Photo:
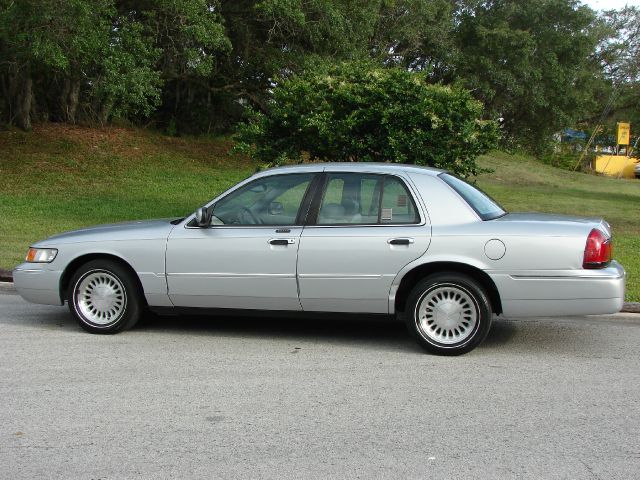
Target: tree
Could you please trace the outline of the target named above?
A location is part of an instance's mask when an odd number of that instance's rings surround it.
[[[617,121],[631,121],[632,126],[640,127],[640,7],[627,7],[619,10],[604,11],[601,17],[602,27],[605,31],[597,51],[598,57],[604,70],[604,74],[608,88],[602,88],[599,102],[591,117],[583,119],[588,124],[595,124],[601,117],[612,131]],[[602,113],[607,114],[602,118]]]
[[[398,66],[427,73],[430,80],[435,83],[451,81],[452,65],[457,52],[454,40],[454,2],[447,0],[396,0],[379,2],[374,31],[370,35],[369,48],[370,56],[385,65]]]
[[[100,118],[105,119],[114,111],[127,115],[140,111],[148,113],[157,104],[160,82],[153,69],[157,53],[142,34],[142,26],[133,19],[118,14],[112,0],[0,0],[0,79],[4,100],[4,115],[9,123],[15,123],[22,128],[29,130],[33,114],[75,124],[79,106],[84,105],[84,114],[94,120]]]
[[[33,76],[40,70],[64,68],[66,59],[57,38],[54,23],[56,7],[55,3],[36,0],[24,0],[20,2],[7,0],[1,0],[0,5],[0,45],[2,85],[6,114],[10,123],[14,122],[20,127],[26,130],[31,129],[31,112],[33,105]]]
[[[134,18],[144,26],[147,37],[159,54],[157,61],[154,66],[163,83],[160,108],[158,114],[159,119],[164,123],[178,119],[185,130],[193,129],[201,131],[206,129],[212,107],[211,96],[214,90],[212,82],[220,73],[220,65],[225,62],[231,49],[231,45],[224,28],[224,21],[220,13],[220,2],[216,0],[146,0],[138,1],[120,0],[118,7],[120,12]]]
[[[375,68],[399,68],[422,73],[428,83],[464,87],[485,106],[484,118],[499,119],[504,140],[539,152],[557,131],[593,117],[604,107],[600,99],[609,98],[612,87],[620,86],[613,112],[631,117],[638,104],[638,82],[630,72],[638,66],[638,8],[607,12],[602,19],[577,0],[235,0],[0,0],[0,113],[3,119],[28,129],[32,118],[67,122],[86,121],[105,122],[118,116],[139,124],[151,117],[160,128],[171,124],[176,132],[230,131],[239,120],[245,104],[266,114],[270,109],[275,81],[302,73],[309,65],[370,60]]]
[[[300,161],[307,154],[311,160],[356,161],[387,161],[431,166],[449,169],[460,175],[476,174],[478,168],[474,159],[496,145],[498,130],[495,122],[481,120],[482,105],[473,99],[469,92],[461,88],[427,84],[426,73],[412,73],[400,68],[380,68],[369,63],[355,62],[307,69],[303,74],[280,80],[274,87],[268,113],[253,112],[249,122],[241,127],[238,137],[240,147],[260,160],[277,163],[290,159]]]
[[[521,0],[494,0],[485,2],[471,0],[458,2],[456,39],[460,53],[456,61],[456,75],[461,83],[474,92],[474,96],[482,101],[491,117],[500,119],[505,134],[516,142],[535,150],[545,145],[552,134],[574,122],[595,105],[590,85],[600,68],[593,56],[598,40],[594,13],[590,8],[569,0],[540,0],[533,2]]]

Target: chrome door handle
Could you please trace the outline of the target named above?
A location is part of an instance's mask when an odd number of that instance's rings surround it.
[[[415,243],[413,238],[392,238],[386,242],[390,245],[407,245]]]
[[[293,244],[295,243],[295,239],[284,239],[280,238],[278,239],[270,239],[268,243],[272,245],[288,245]]]

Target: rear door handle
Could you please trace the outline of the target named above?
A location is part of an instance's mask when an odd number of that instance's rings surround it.
[[[412,238],[393,238],[388,240],[388,244],[391,245],[409,245],[414,243],[414,239]]]
[[[295,240],[290,238],[288,239],[284,239],[280,238],[278,239],[271,239],[269,240],[269,244],[274,245],[282,245],[286,246],[287,245],[294,244]]]

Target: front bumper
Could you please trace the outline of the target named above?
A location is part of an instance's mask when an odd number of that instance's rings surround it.
[[[489,273],[499,291],[504,315],[514,317],[583,315],[602,314],[611,314],[620,311],[624,302],[626,273],[621,265],[614,261],[608,268],[597,270],[583,270],[559,272],[521,272],[517,274]]]
[[[63,305],[63,300],[61,299],[59,285],[62,272],[51,268],[51,264],[23,263],[14,269],[13,276],[14,286],[21,297],[28,301],[33,303],[55,305]]]

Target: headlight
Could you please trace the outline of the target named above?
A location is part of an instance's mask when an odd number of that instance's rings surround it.
[[[30,248],[26,256],[26,262],[33,263],[48,263],[52,262],[55,258],[57,254],[58,250],[54,249]]]

